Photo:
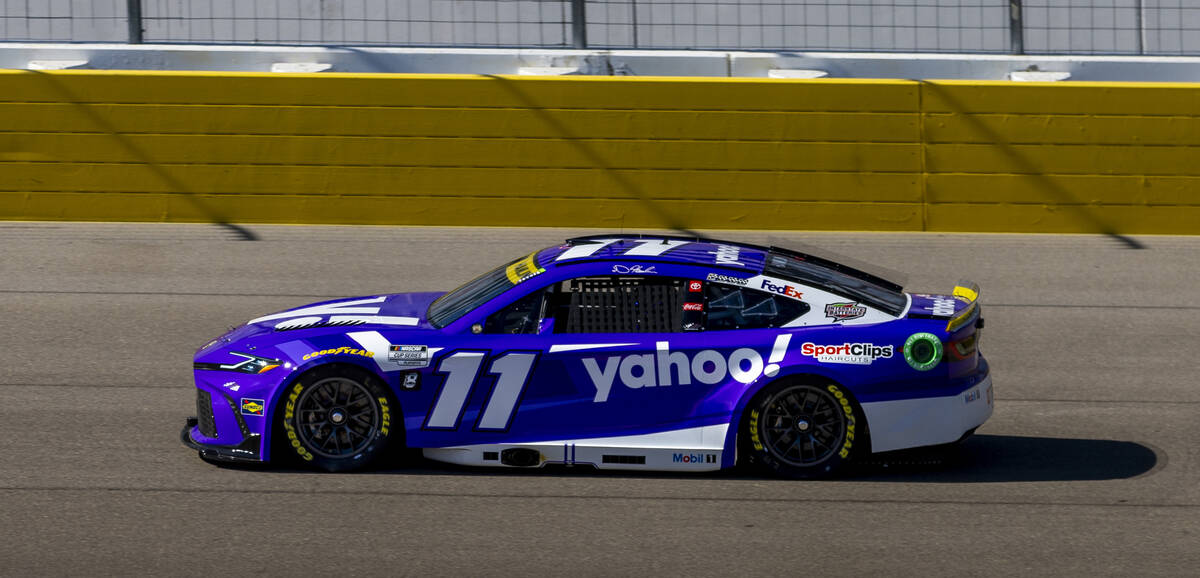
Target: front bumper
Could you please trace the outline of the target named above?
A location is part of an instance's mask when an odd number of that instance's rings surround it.
[[[261,435],[254,433],[247,435],[243,441],[236,445],[218,445],[201,443],[196,441],[193,436],[196,431],[198,422],[197,418],[193,416],[187,418],[184,427],[181,432],[181,441],[185,446],[197,450],[203,458],[223,461],[238,462],[261,462]]]

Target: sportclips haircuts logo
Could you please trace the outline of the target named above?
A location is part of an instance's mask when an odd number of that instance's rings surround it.
[[[751,348],[739,348],[726,355],[711,349],[701,350],[690,356],[684,352],[671,352],[669,342],[657,341],[655,353],[610,356],[606,358],[583,358],[582,362],[596,390],[593,402],[606,402],[610,395],[612,387],[618,381],[629,389],[637,389],[677,385],[686,386],[696,382],[711,385],[723,382],[729,377],[743,384],[750,384],[764,374],[770,377],[777,374],[791,338],[790,334],[778,335],[764,366],[763,355]]]
[[[893,345],[880,346],[869,343],[847,343],[840,345],[818,345],[807,341],[801,347],[801,355],[816,358],[819,362],[860,365],[870,365],[875,359],[892,357],[894,352]]]

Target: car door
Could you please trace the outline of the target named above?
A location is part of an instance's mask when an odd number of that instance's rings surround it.
[[[429,382],[435,390],[419,431],[413,433],[413,444],[426,447],[598,438],[687,429],[728,422],[729,414],[747,385],[759,379],[772,360],[781,356],[788,342],[775,339],[782,332],[773,329],[808,310],[799,300],[744,288],[730,289],[687,276],[645,275],[591,275],[567,279],[527,292],[474,325],[471,335],[461,336],[454,350],[444,352],[432,367]]]
[[[699,331],[683,332],[688,279],[654,275],[603,275],[572,278],[529,291],[475,324],[468,335],[459,335],[454,350],[442,352],[430,369],[427,381],[432,393],[419,430],[412,432],[411,444],[425,447],[606,437],[655,430],[688,420],[704,390],[700,385],[717,378],[715,361],[704,374],[694,377],[692,352],[705,348]]]
[[[543,323],[553,334],[553,343],[548,346],[538,373],[540,391],[531,390],[532,400],[521,410],[529,412],[528,424],[551,437],[600,438],[698,427],[728,419],[711,401],[713,393],[729,382],[731,375],[746,376],[740,368],[730,371],[730,355],[716,349],[703,330],[704,282],[688,275],[627,275],[582,276],[559,283],[548,300]],[[734,356],[733,361],[753,370],[753,363]],[[544,406],[535,405],[538,398],[547,401]]]

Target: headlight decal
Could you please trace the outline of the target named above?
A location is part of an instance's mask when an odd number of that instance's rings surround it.
[[[230,351],[231,355],[243,358],[243,361],[229,364],[198,362],[193,363],[194,369],[200,370],[223,371],[231,371],[250,374],[260,374],[285,364],[282,360],[263,357],[245,353]]]

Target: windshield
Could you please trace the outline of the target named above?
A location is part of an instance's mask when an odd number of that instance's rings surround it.
[[[839,271],[796,256],[771,253],[763,273],[775,275],[811,285],[839,295],[869,304],[894,316],[900,315],[907,304],[907,299],[902,292],[869,280],[870,275],[855,271],[849,272]]]
[[[464,315],[520,283],[545,271],[537,266],[536,259],[537,251],[527,256],[510,262],[472,280],[437,299],[430,305],[427,316],[430,323],[437,328],[441,328],[459,319]]]

